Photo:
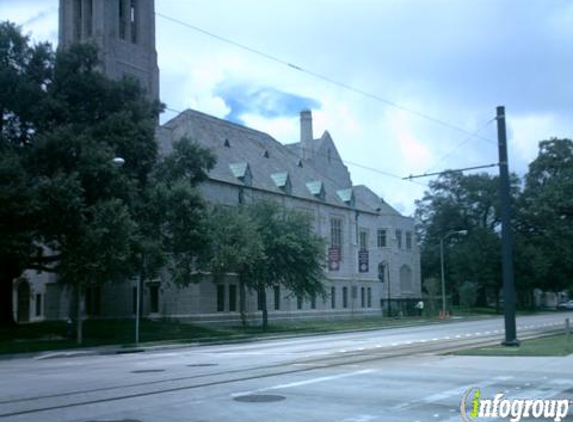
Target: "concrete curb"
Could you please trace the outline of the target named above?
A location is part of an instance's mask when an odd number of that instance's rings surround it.
[[[291,333],[278,334],[240,338],[227,338],[223,339],[211,338],[205,338],[199,341],[194,341],[187,343],[175,342],[171,342],[164,344],[142,343],[138,346],[123,347],[120,345],[108,345],[82,349],[69,349],[38,352],[7,354],[0,355],[0,360],[23,359],[45,360],[51,359],[81,357],[101,355],[111,355],[152,352],[164,350],[171,350],[198,347],[215,346],[229,344],[253,343],[265,340],[275,340],[313,336],[318,336],[339,334],[343,334],[404,328],[476,320],[494,318],[501,318],[497,316],[489,317],[466,318],[443,320],[426,320],[382,327],[373,327],[321,332]]]

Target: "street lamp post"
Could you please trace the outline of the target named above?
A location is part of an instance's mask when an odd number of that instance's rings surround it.
[[[135,327],[135,344],[137,345],[139,344],[140,322],[140,309],[141,305],[140,301],[141,301],[140,295],[141,285],[141,277],[139,274],[136,279],[136,304]]]
[[[442,304],[442,316],[445,317],[446,313],[446,294],[445,285],[444,262],[444,247],[443,249],[444,240],[451,236],[458,234],[463,235],[467,235],[467,230],[458,230],[449,232],[440,239],[440,252],[441,274],[441,282]]]
[[[138,345],[139,343],[140,326],[140,322],[141,294],[141,275],[138,275],[136,279],[136,305],[135,314],[136,312],[135,319],[135,344]],[[112,162],[117,168],[122,167],[125,163],[125,159],[119,156],[113,158]]]

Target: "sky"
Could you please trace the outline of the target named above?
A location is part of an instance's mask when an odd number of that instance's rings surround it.
[[[401,177],[497,163],[496,106],[506,107],[510,171],[523,175],[538,152],[538,141],[555,137],[573,139],[573,1],[567,0],[252,0],[155,0],[157,49],[160,71],[161,99],[171,110],[193,109],[264,131],[284,144],[300,141],[299,111],[312,108],[315,138],[328,129],[356,185],[367,185],[403,214],[413,215],[416,199],[421,199],[431,178],[402,181]],[[0,19],[16,22],[35,40],[57,42],[58,0],[0,0]],[[259,54],[219,40],[218,36],[264,54]],[[177,115],[169,110],[161,118],[162,123]],[[206,32],[175,23],[174,19]],[[497,167],[480,171],[497,173]]]

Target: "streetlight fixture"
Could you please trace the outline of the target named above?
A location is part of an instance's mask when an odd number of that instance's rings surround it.
[[[141,289],[141,277],[139,274],[136,278],[136,293],[135,326],[135,344],[137,345],[139,344],[140,324],[140,317],[141,299],[140,295]],[[125,159],[119,156],[113,157],[112,163],[118,168],[122,167],[125,163]]]
[[[442,316],[445,317],[446,313],[446,295],[445,286],[444,263],[444,252],[443,248],[444,240],[454,235],[467,235],[468,231],[466,230],[457,230],[455,231],[451,231],[447,233],[440,240],[440,252],[441,274],[441,281],[442,303]]]
[[[117,167],[122,167],[125,163],[125,159],[121,157],[117,156],[113,158],[112,163]]]

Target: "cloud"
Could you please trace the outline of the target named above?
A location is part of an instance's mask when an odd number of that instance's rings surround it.
[[[57,12],[58,8],[54,6],[53,6],[49,8],[42,11],[41,11],[32,17],[28,19],[24,22],[22,24],[24,27],[33,25],[40,22],[46,18],[51,16],[54,12]]]
[[[220,83],[215,89],[214,94],[221,98],[230,109],[229,113],[224,117],[232,121],[243,124],[243,115],[257,115],[269,119],[292,117],[297,116],[301,110],[308,109],[320,109],[321,105],[319,102],[313,99],[281,91],[271,87],[259,86],[252,84],[232,83]]]

